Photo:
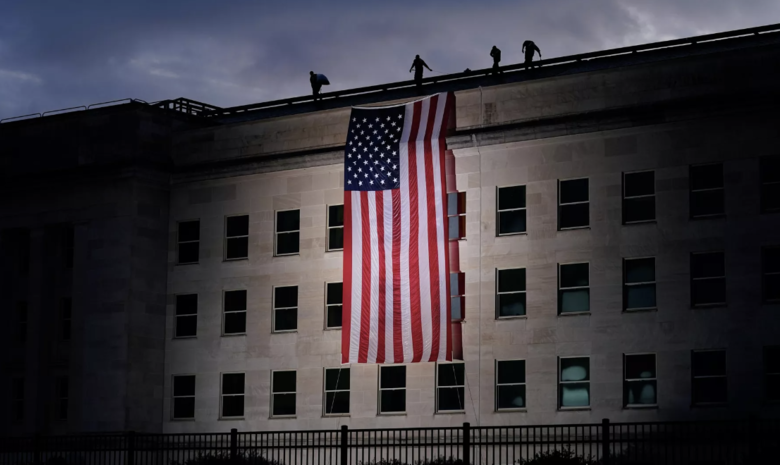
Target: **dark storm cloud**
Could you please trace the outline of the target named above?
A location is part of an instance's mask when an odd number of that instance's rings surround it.
[[[545,58],[659,40],[780,22],[780,2],[765,0],[738,2],[730,0],[519,0],[462,1],[458,0],[332,1],[302,1],[236,0],[221,2],[198,0],[177,1],[169,0],[122,2],[103,0],[60,2],[28,0],[0,6],[0,118],[127,97],[151,101],[182,96],[222,106],[237,105],[309,93],[308,70],[326,73],[333,84],[330,90],[408,79],[408,69],[415,54],[420,53],[435,71],[447,73],[490,66],[489,49],[494,44],[503,49],[503,63],[520,62],[520,43],[530,37],[540,45]]]

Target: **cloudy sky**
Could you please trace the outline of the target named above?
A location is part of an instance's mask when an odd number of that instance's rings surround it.
[[[489,51],[494,44],[503,50],[503,64],[520,62],[522,40],[534,39],[546,58],[780,22],[780,1],[776,0],[371,0],[124,0],[0,0],[0,118],[130,97],[148,101],[184,97],[221,106],[232,106],[307,94],[309,69],[328,75],[332,90],[410,79],[408,68],[418,52],[436,72],[448,73],[491,66]]]

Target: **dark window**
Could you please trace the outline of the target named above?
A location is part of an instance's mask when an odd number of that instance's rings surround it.
[[[287,255],[299,254],[300,217],[300,210],[291,210],[287,211],[280,211],[276,212],[276,256]]]
[[[461,272],[456,272],[454,273],[450,273],[450,290],[451,312],[451,321],[462,321],[465,317],[465,273]]]
[[[527,224],[526,203],[526,186],[499,187],[497,194],[497,236],[525,233]]]
[[[406,366],[386,366],[380,365],[379,400],[379,413],[402,413],[406,411]]]
[[[526,407],[526,393],[525,360],[508,360],[506,361],[496,361],[496,390],[495,395],[497,411],[503,410],[520,409]]]
[[[226,217],[225,260],[231,260],[248,258],[249,221],[249,215]]]
[[[18,324],[17,333],[17,339],[20,344],[25,344],[27,340],[28,328],[28,307],[26,301],[18,301],[17,304],[17,320]]]
[[[199,232],[200,223],[198,219],[193,221],[179,222],[178,225],[178,264],[198,263],[199,259]]]
[[[222,376],[222,417],[244,417],[245,380],[245,373],[224,373]],[[193,391],[194,389],[194,379],[193,381]]]
[[[721,163],[715,164],[690,166],[690,216],[693,218],[723,215],[725,213],[724,204],[724,190],[723,167]]]
[[[66,420],[68,417],[69,391],[69,378],[66,376],[58,376],[55,381],[55,407],[56,411],[55,415],[57,420]]]
[[[278,287],[274,288],[274,332],[294,331],[297,330],[298,286],[287,286],[285,287]]]
[[[780,302],[780,247],[764,247],[762,250],[763,300],[765,303]]]
[[[224,329],[223,334],[227,335],[234,334],[246,334],[246,328],[247,290],[237,290],[235,291],[224,291]]]
[[[179,375],[173,377],[173,419],[190,419],[195,417],[195,375]],[[225,377],[229,375],[223,375],[223,384]],[[224,384],[223,385],[223,394],[225,393]]]
[[[12,381],[12,419],[14,423],[20,423],[24,420],[25,412],[25,382],[24,378],[14,378]]]
[[[579,263],[577,264],[559,264],[559,285],[558,308],[559,314],[589,312],[589,263]]]
[[[190,294],[186,295],[176,295],[175,324],[175,337],[194,337],[197,333],[197,321],[198,299],[197,294]]]
[[[68,298],[62,298],[60,302],[60,336],[63,341],[69,341],[71,338],[72,312],[72,302],[71,298],[67,297]]]
[[[343,250],[344,230],[344,206],[341,205],[328,206],[328,226],[327,231],[328,251]]]
[[[723,252],[709,252],[705,253],[693,253],[691,256],[691,286],[692,306],[723,305],[726,303],[726,285],[724,256]]]
[[[559,358],[559,408],[571,408],[586,407],[590,406],[590,374],[589,357],[578,357],[574,358]]]
[[[634,354],[634,355],[624,355],[624,406],[651,406],[657,404],[657,391],[656,358],[656,354]]]
[[[342,326],[343,287],[342,283],[326,283],[326,328],[330,329],[343,327]]]
[[[770,157],[762,157],[760,162],[761,192],[761,213],[767,213],[780,212],[780,156],[774,156]]]
[[[452,192],[447,194],[448,224],[448,236],[449,240],[458,240],[466,238],[466,192]]]
[[[325,402],[324,409],[326,415],[341,414],[348,414],[350,403],[350,368],[337,368],[329,369],[325,368]]]
[[[296,371],[274,371],[272,374],[272,407],[271,405],[272,416],[294,416],[296,413]]]
[[[768,346],[764,348],[765,385],[765,395],[767,400],[772,401],[780,401],[780,346]]]
[[[63,230],[62,244],[63,260],[63,266],[68,269],[73,268],[75,247],[74,234],[74,227],[68,224]]]
[[[589,180],[585,178],[572,180],[559,181],[559,193],[558,226],[559,230],[589,227]]]
[[[651,309],[656,308],[656,288],[655,265],[655,258],[651,257],[647,258],[624,259],[624,310],[628,311],[632,310]]]
[[[452,411],[460,411],[464,410],[465,400],[464,393],[465,381],[465,365],[462,363],[442,363],[436,365],[437,369],[437,412]]]
[[[692,403],[695,405],[721,403],[727,403],[727,397],[726,356],[725,350],[708,350],[704,351],[692,351]]]
[[[623,187],[623,223],[626,224],[651,221],[656,220],[655,201],[655,179],[653,170],[634,173],[625,173]]]
[[[19,231],[17,247],[17,253],[18,265],[20,274],[25,275],[29,273],[30,261],[30,246],[31,248],[30,231],[27,229],[23,229]]]
[[[526,315],[526,270],[523,268],[509,269],[497,270],[497,287],[496,298],[497,318],[507,317],[522,316]]]

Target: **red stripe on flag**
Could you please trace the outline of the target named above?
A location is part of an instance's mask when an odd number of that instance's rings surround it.
[[[371,314],[370,310],[371,302],[371,256],[370,243],[371,237],[369,213],[368,198],[369,192],[364,191],[360,192],[361,202],[361,210],[362,236],[361,240],[362,244],[362,282],[361,305],[361,319],[360,342],[358,357],[358,363],[366,363],[370,336],[370,322]]]
[[[378,294],[379,298],[378,305],[378,327],[377,354],[376,363],[383,363],[385,356],[385,310],[386,290],[385,247],[384,224],[384,192],[379,190],[376,194],[377,225],[378,245],[379,278],[378,280],[379,290]]]
[[[352,264],[352,212],[351,191],[344,191],[344,240],[343,267],[342,326],[342,363],[349,363],[351,324]]]
[[[439,141],[441,149],[440,158],[442,193],[442,200],[445,212],[444,223],[444,240],[449,241],[448,221],[446,217],[447,202],[445,166],[446,159],[445,154],[446,135],[449,128],[454,126],[454,111],[455,105],[453,93],[448,93],[442,120],[442,127],[439,134]],[[447,334],[446,347],[446,360],[452,361],[452,326],[451,321],[452,317],[451,308],[451,285],[449,277],[450,263],[450,257],[448,252],[445,252],[445,270],[447,270],[446,281],[446,315],[447,321],[445,321]],[[461,312],[465,312],[465,308],[461,308]]]
[[[433,153],[431,138],[434,127],[438,102],[438,95],[431,98],[426,135],[424,143],[425,151],[425,162],[426,194],[428,218],[427,222],[428,232],[429,255],[428,259],[429,267],[429,282],[431,298],[431,304],[430,308],[432,325],[432,340],[429,361],[436,361],[438,357],[440,341],[440,326],[441,322],[440,313],[441,309],[440,302],[440,282],[438,260],[438,250],[440,242],[437,238],[437,223],[436,202],[434,185],[436,181],[433,169],[433,157],[439,156],[440,151],[439,147],[437,153]]]
[[[421,314],[418,237],[419,233],[419,207],[417,179],[416,146],[421,117],[422,102],[414,102],[413,117],[408,145],[408,159],[409,213],[410,218],[409,241],[409,268],[410,304],[413,356],[412,363],[418,362],[422,359],[423,341]]]
[[[392,260],[393,272],[393,334],[394,362],[399,363],[403,361],[403,338],[402,327],[403,321],[401,307],[401,287],[400,266],[401,244],[401,226],[400,222],[401,214],[401,197],[399,188],[392,190],[393,228]]]

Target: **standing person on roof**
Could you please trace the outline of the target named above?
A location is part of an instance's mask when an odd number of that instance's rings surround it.
[[[501,60],[501,50],[494,45],[490,51],[490,55],[493,59],[493,63],[492,72],[494,74],[498,73],[501,74],[500,66],[499,64]]]
[[[322,74],[316,74],[312,71],[310,71],[310,82],[312,89],[312,93],[315,101],[317,100],[321,100],[320,91],[322,85],[328,85],[330,84],[326,76]]]
[[[418,89],[421,85],[421,81],[423,76],[423,67],[427,68],[430,72],[432,70],[418,54],[416,56],[409,71],[410,73],[414,68],[415,72],[414,78]]]
[[[542,60],[542,55],[540,50],[534,42],[530,40],[526,40],[522,45],[522,51],[525,55],[525,60],[526,68],[530,67],[535,52],[539,52],[539,59]]]

